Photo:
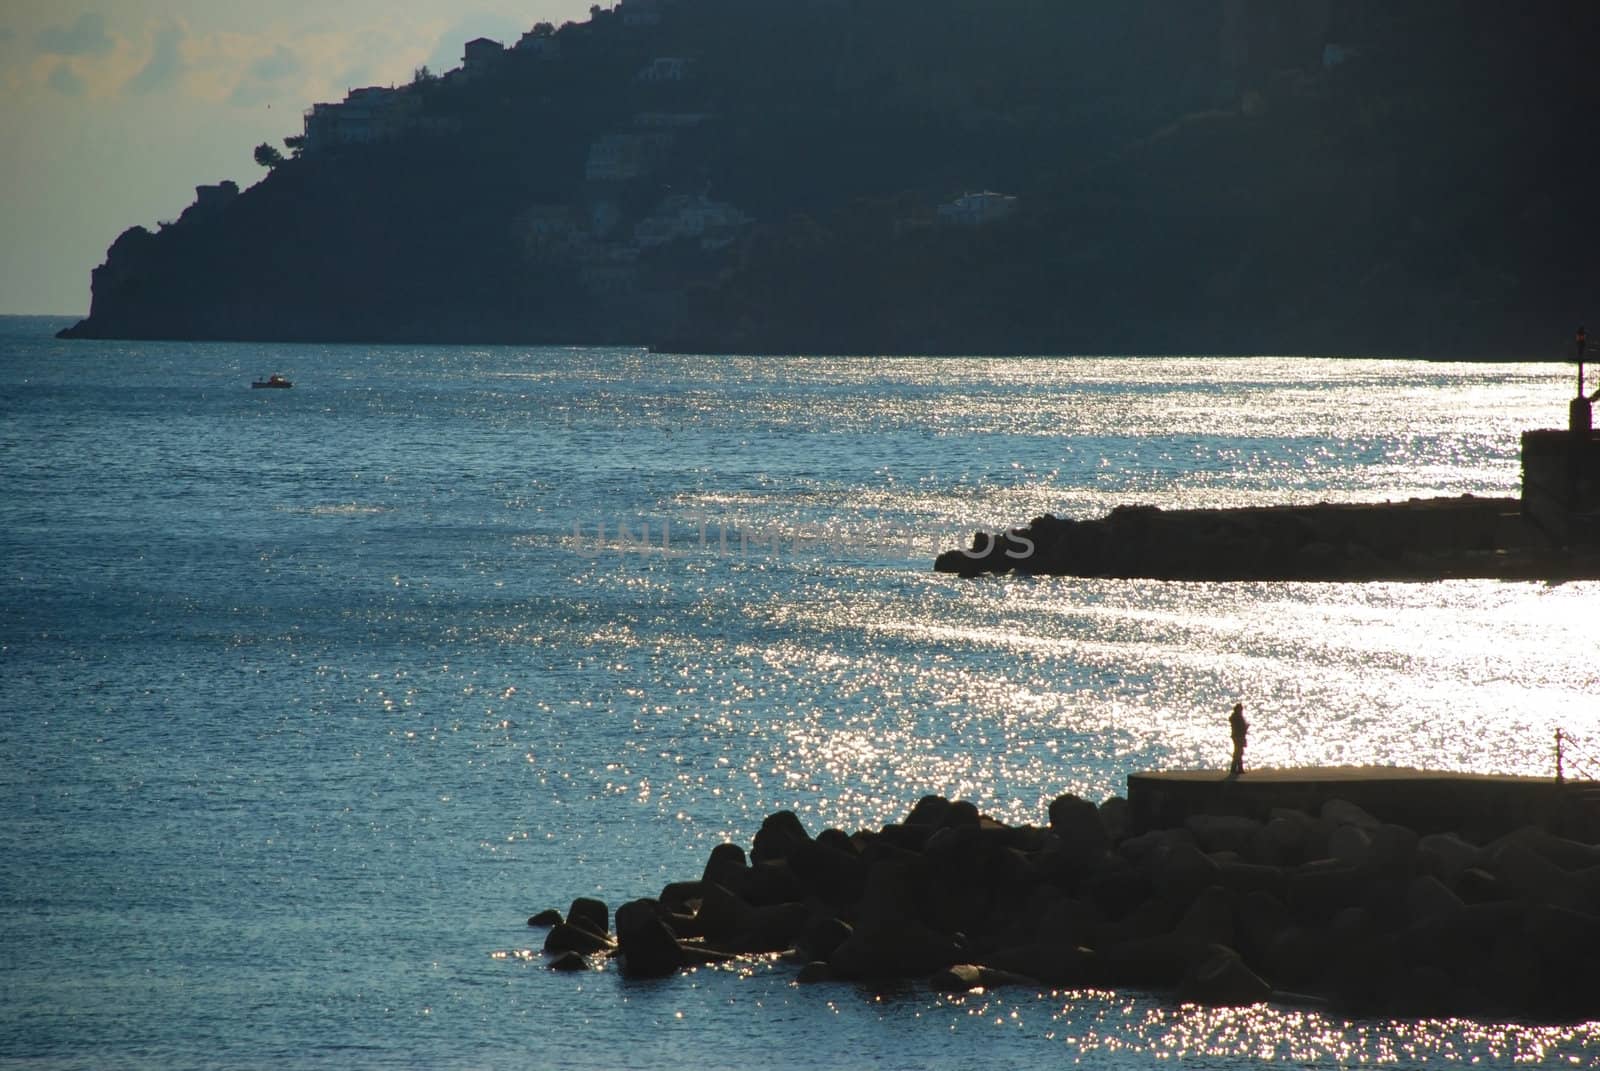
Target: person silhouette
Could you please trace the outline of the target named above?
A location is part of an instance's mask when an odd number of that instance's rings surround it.
[[[1242,713],[1242,703],[1235,703],[1229,718],[1230,729],[1233,746],[1232,760],[1228,776],[1230,778],[1238,778],[1244,771],[1243,758],[1248,728],[1248,724]]]

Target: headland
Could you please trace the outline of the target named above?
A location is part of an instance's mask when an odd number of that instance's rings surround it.
[[[463,41],[460,67],[395,84],[351,87],[343,100],[307,102],[303,122],[253,153],[266,175],[254,184],[197,174],[194,204],[165,222],[131,220],[92,275],[92,311],[67,337],[314,342],[635,345],[694,354],[1275,354],[1525,360],[1559,356],[1562,323],[1594,298],[1586,236],[1600,230],[1596,144],[1586,138],[1600,5],[1428,5],[1351,0],[986,0],[620,0],[566,25],[536,24],[518,39]]]

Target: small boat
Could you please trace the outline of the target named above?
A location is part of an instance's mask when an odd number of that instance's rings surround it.
[[[293,386],[292,382],[279,374],[273,373],[266,380],[258,379],[252,381],[251,386],[255,389],[269,388],[278,389],[287,389]]]

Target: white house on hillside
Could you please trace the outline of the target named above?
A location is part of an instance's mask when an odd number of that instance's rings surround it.
[[[656,59],[637,73],[636,80],[646,82],[673,82],[682,81],[685,77],[689,61],[680,57],[661,57]]]
[[[959,225],[976,226],[995,222],[1011,216],[1017,208],[1018,199],[1014,196],[988,191],[976,193],[967,193],[951,202],[939,206],[937,211],[941,222]]]
[[[316,103],[304,115],[304,153],[313,153],[335,145],[369,144],[390,139],[416,124],[420,100],[416,95],[403,89],[373,86],[351,90],[341,103]]]
[[[635,226],[634,233],[637,243],[642,247],[661,246],[680,239],[698,240],[704,249],[723,248],[734,240],[737,230],[753,220],[731,204],[714,201],[705,196],[674,195],[664,199],[654,212]]]

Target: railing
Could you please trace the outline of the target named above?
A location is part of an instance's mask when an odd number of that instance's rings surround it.
[[[1560,728],[1555,731],[1556,763],[1556,780],[1558,784],[1565,781],[1569,772],[1575,774],[1579,779],[1592,781],[1600,779],[1600,758],[1586,748],[1584,744]]]

